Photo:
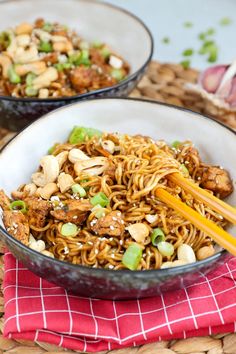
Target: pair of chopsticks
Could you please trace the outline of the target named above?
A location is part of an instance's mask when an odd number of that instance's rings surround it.
[[[208,235],[218,244],[222,247],[229,251],[232,255],[236,256],[236,238],[219,227],[213,222],[204,217],[172,195],[162,188],[158,188],[156,192],[156,196],[163,202],[184,216],[188,220],[198,228]],[[236,225],[236,209],[219,199],[182,176],[180,173],[173,173],[168,176],[169,181],[170,180],[187,192],[192,195],[192,196],[223,216],[227,220]]]

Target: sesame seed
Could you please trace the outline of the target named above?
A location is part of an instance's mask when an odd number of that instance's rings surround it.
[[[86,242],[90,245],[93,245],[93,242],[90,241]]]
[[[112,217],[112,220],[117,221],[118,219],[116,217]]]
[[[121,240],[119,241],[120,245],[123,245],[123,240]]]
[[[99,251],[98,249],[94,249],[96,250],[94,251],[96,255],[100,252]]]
[[[113,230],[116,228],[112,225],[110,225],[110,229]]]
[[[110,269],[114,269],[114,266],[110,264],[108,267]]]

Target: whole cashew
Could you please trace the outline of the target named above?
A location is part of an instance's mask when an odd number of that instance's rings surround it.
[[[36,186],[43,187],[47,184],[51,182],[55,182],[59,174],[59,165],[58,161],[56,157],[51,155],[46,155],[48,156],[45,156],[41,159],[40,164],[43,170],[42,172],[37,172],[33,174],[32,173],[32,177],[33,184],[34,182]]]
[[[43,61],[37,61],[35,62],[26,64],[16,65],[15,68],[16,73],[20,76],[23,76],[30,72],[35,73],[33,74],[39,75],[46,71],[46,69],[47,67],[45,62]]]
[[[62,41],[64,42],[57,42],[53,43],[53,50],[58,52],[65,53],[69,52],[73,50],[73,46],[71,42],[67,41]]]
[[[78,161],[82,160],[86,160],[90,159],[82,150],[75,148],[73,149],[71,149],[69,153],[68,158],[70,162],[75,163]]]
[[[22,47],[17,47],[14,54],[13,55],[13,60],[15,63],[24,64],[31,62],[37,61],[39,59],[37,46],[35,44],[31,44],[29,48],[29,49],[24,50]]]
[[[39,89],[47,87],[49,87],[51,83],[52,82],[58,79],[58,74],[57,70],[53,67],[48,67],[45,72],[40,75],[33,80],[33,85],[32,85],[34,89]]]
[[[15,33],[18,35],[25,34],[29,34],[32,32],[33,26],[31,24],[24,22],[26,23],[22,23],[15,28]]]
[[[77,175],[78,175],[82,172],[84,172],[93,175],[99,175],[103,173],[104,171],[108,166],[108,160],[104,157],[93,157],[95,158],[91,158],[88,160],[83,160],[77,161],[74,165],[74,169]]]
[[[59,168],[61,169],[61,168],[66,161],[67,161],[68,155],[68,151],[63,151],[57,155],[56,156],[57,159],[59,164]]]
[[[58,178],[58,183],[61,193],[63,193],[69,190],[74,183],[75,183],[71,175],[63,172],[63,173],[60,174]]]
[[[30,36],[27,34],[20,34],[22,35],[17,35],[19,36],[15,37],[17,45],[23,47],[25,47],[29,45],[30,43]]]
[[[46,31],[45,31],[41,29],[34,29],[33,32],[33,34],[40,38],[41,41],[45,42],[49,42],[51,39],[52,35]]]
[[[5,55],[1,54],[0,57],[0,66],[2,66],[2,73],[4,78],[8,78],[8,71],[12,63],[9,57]]]
[[[23,192],[27,192],[28,195],[31,196],[36,192],[37,188],[35,184],[33,183],[28,183],[30,184],[26,184],[23,190],[25,191]]]
[[[49,97],[49,90],[45,88],[43,88],[39,90],[38,98],[44,99]]]
[[[39,187],[37,190],[37,194],[42,198],[48,200],[54,193],[58,191],[58,187],[56,183],[52,182],[47,184],[43,187]]]

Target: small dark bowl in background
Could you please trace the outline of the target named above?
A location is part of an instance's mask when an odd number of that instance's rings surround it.
[[[108,44],[113,50],[119,54],[129,63],[131,70],[127,78],[118,84],[113,86],[79,95],[64,98],[48,99],[26,98],[17,98],[6,96],[0,96],[0,126],[13,131],[19,131],[31,122],[50,111],[62,106],[81,100],[88,98],[115,96],[120,97],[128,95],[136,85],[143,75],[146,68],[151,59],[153,51],[153,39],[151,33],[142,21],[135,16],[128,12],[112,5],[91,0],[42,0],[38,1],[28,0],[6,0],[0,2],[0,31],[17,25],[23,22],[33,22],[37,18],[43,18],[48,21],[56,21],[76,30],[82,38],[91,42],[97,40]]]
[[[131,134],[139,134],[148,135],[155,139],[163,139],[170,143],[176,140],[182,141],[189,139],[193,141],[198,149],[204,162],[223,166],[230,172],[232,179],[236,180],[236,160],[233,155],[236,148],[236,141],[235,132],[211,119],[189,111],[171,106],[141,100],[110,98],[103,99],[89,100],[64,107],[48,114],[34,122],[5,146],[0,154],[0,188],[5,190],[8,195],[22,183],[28,183],[33,172],[37,170],[40,158],[47,154],[48,148],[56,142],[65,141],[74,125],[78,125],[97,128],[103,131],[110,131]],[[223,250],[204,260],[173,268],[141,271],[96,269],[61,261],[48,257],[31,249],[15,239],[5,230],[0,217],[0,236],[14,256],[26,265],[25,266],[38,275],[74,293],[85,296],[109,299],[125,299],[154,296],[164,291],[176,289],[192,284],[205,274],[224,262],[228,253]],[[236,190],[226,200],[232,205],[236,205]],[[234,225],[230,231],[235,234],[236,229]],[[205,133],[210,131],[211,138]],[[224,146],[227,141],[227,150]]]

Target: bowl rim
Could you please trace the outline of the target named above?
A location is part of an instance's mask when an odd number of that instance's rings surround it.
[[[209,263],[216,261],[223,256],[230,254],[224,249],[223,249],[213,255],[202,260],[171,268],[140,270],[134,270],[124,269],[118,270],[102,268],[94,268],[78,264],[75,264],[46,256],[30,248],[22,243],[11,235],[0,225],[0,237],[2,233],[5,237],[18,246],[22,247],[26,252],[41,258],[41,260],[52,262],[59,266],[63,265],[70,268],[75,271],[79,269],[85,270],[92,273],[97,274],[101,273],[113,275],[118,274],[122,275],[131,274],[137,277],[144,275],[149,279],[158,274],[158,271],[161,276],[169,275],[168,276],[182,273],[203,267]],[[146,104],[163,106],[175,110],[175,109],[195,115],[204,119],[212,121],[229,131],[236,137],[236,131],[214,118],[191,110],[186,108],[166,103],[151,100],[147,100],[138,98],[126,97],[121,98],[117,97],[98,97],[96,98],[90,98],[79,103],[80,104],[86,104],[87,102],[94,101],[108,100],[142,102]],[[78,102],[74,102],[64,106],[60,107],[43,115],[29,124],[12,138],[11,140],[0,149],[0,155],[20,134],[39,121],[44,119],[58,111],[66,109],[77,104]]]
[[[131,81],[140,73],[144,70],[151,60],[153,54],[154,48],[154,40],[151,32],[147,25],[136,15],[129,11],[119,6],[112,4],[108,3],[105,1],[99,2],[95,0],[75,0],[79,2],[84,2],[94,4],[106,7],[109,7],[114,10],[125,14],[132,18],[141,25],[148,35],[150,42],[150,51],[147,58],[141,67],[131,74],[127,76],[128,77],[117,84],[103,88],[95,90],[90,91],[83,94],[79,94],[71,96],[66,97],[50,98],[45,99],[35,98],[28,98],[24,97],[20,98],[9,96],[0,95],[0,100],[13,101],[24,103],[30,102],[35,103],[33,102],[45,103],[43,102],[49,103],[54,102],[67,101],[79,99],[83,99],[91,96],[95,94],[97,95],[108,92],[112,90],[118,89],[124,85],[125,85]],[[0,3],[0,9],[2,4],[5,4],[9,2],[17,2],[25,0],[2,0]]]

